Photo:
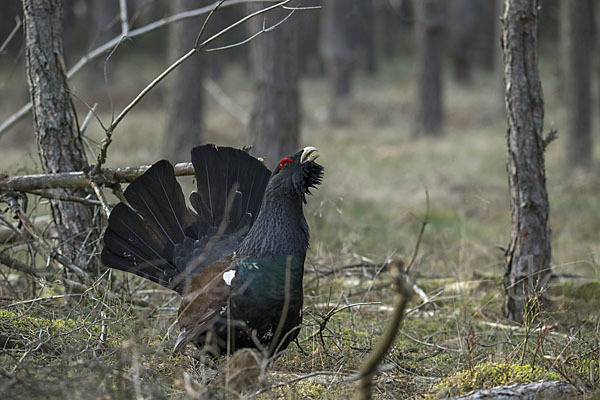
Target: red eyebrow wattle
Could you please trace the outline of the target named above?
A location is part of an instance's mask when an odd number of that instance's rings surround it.
[[[290,163],[294,162],[289,158],[287,157],[285,158],[284,158],[280,161],[279,165],[280,167],[280,171],[286,163]]]

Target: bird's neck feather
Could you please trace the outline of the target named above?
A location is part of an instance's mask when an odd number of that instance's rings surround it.
[[[270,258],[282,256],[290,256],[299,257],[303,262],[308,248],[309,236],[308,226],[303,214],[303,206],[302,199],[296,196],[292,197],[266,195],[257,219],[235,253],[239,256],[246,257],[257,257]]]

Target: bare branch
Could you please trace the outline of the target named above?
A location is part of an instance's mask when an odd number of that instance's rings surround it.
[[[249,124],[250,117],[249,113],[242,107],[230,96],[211,78],[207,78],[203,80],[203,87],[217,102],[220,105],[243,125],[245,126]]]
[[[15,36],[18,31],[21,27],[22,26],[22,22],[18,15],[15,18],[15,26],[6,39],[0,46],[0,54],[2,54],[8,45],[12,40]]]
[[[128,36],[129,30],[129,26],[127,14],[127,1],[125,0],[119,0],[120,10],[121,33],[122,36]]]
[[[101,208],[106,218],[108,219],[110,214],[110,209],[107,202],[105,197],[100,187],[96,182],[92,180],[90,184],[93,190],[102,206]]]
[[[25,229],[39,244],[41,244],[49,257],[57,261],[65,267],[73,272],[83,279],[89,282],[90,278],[89,275],[79,267],[69,260],[56,249],[55,249],[41,236],[37,233],[34,226],[29,218],[18,203],[13,197],[6,196],[5,200],[15,214],[18,218]]]
[[[372,379],[376,372],[377,367],[388,351],[396,336],[399,327],[404,317],[404,311],[410,297],[411,293],[407,275],[401,270],[399,265],[393,262],[391,271],[395,279],[397,293],[395,303],[394,312],[384,331],[381,341],[361,366],[360,371],[360,380],[358,390],[358,399],[372,399]]]
[[[420,245],[426,226],[429,222],[430,203],[429,198],[429,193],[427,189],[425,190],[426,198],[426,212],[425,217],[422,221],[421,227],[413,253],[413,255],[406,269],[406,273],[409,274],[418,254],[419,249]]]
[[[103,141],[102,147],[97,159],[97,163],[90,175],[94,176],[98,174],[106,159],[107,151],[112,141],[112,135],[116,127],[129,112],[161,81],[176,68],[196,53],[203,50],[207,45],[236,27],[242,24],[252,18],[289,3],[292,0],[285,0],[259,10],[244,17],[233,23],[199,44],[198,44],[208,22],[213,15],[215,10],[221,6],[224,1],[220,0],[206,18],[197,38],[193,48],[173,63],[146,86],[121,112],[112,122],[106,130],[106,137]],[[270,28],[271,29],[280,24],[279,23]]]
[[[100,201],[69,195],[65,193],[58,193],[42,190],[22,190],[25,192],[33,194],[44,198],[57,200],[74,202],[83,204],[91,206],[97,206],[101,205]]]
[[[35,190],[41,189],[62,188],[76,188],[91,187],[92,178],[85,172],[82,171],[78,172],[70,172],[51,174],[40,174],[17,176],[0,177],[0,192],[12,190],[29,192]],[[130,182],[148,170],[151,166],[138,166],[140,167],[110,168],[101,169],[100,181],[105,185],[109,186],[118,183]],[[194,169],[192,163],[179,163],[174,166],[176,176],[188,176],[194,174]]]
[[[244,17],[220,31],[204,41],[199,46],[195,46],[196,49],[202,50],[209,44],[226,33],[254,17],[265,13],[276,8],[281,7],[286,4],[292,0],[284,0],[273,5],[262,9],[248,15]]]
[[[3,253],[0,253],[0,264],[23,273],[33,276],[38,276],[38,271],[25,264],[20,261],[13,258]]]
[[[128,33],[127,38],[133,38],[148,33],[166,26],[172,23],[191,18],[208,13],[221,1],[218,1],[210,5],[196,9],[176,14],[163,18],[139,28],[133,30]],[[118,45],[123,37],[120,33],[118,36],[103,44],[83,56],[66,74],[69,79],[76,75],[84,67],[92,61]],[[30,101],[0,125],[0,137],[9,129],[31,111],[32,105]],[[221,8],[238,4],[262,1],[260,0],[227,0],[222,3]]]

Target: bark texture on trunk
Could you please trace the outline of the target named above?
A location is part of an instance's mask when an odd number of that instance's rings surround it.
[[[422,134],[431,135],[437,135],[442,133],[443,127],[443,87],[442,66],[443,48],[445,11],[447,6],[446,0],[414,0],[415,20],[415,34],[417,42],[417,49],[415,58],[416,80],[417,89],[415,102],[416,104],[415,117],[413,125],[413,134],[418,135]]]
[[[33,109],[34,129],[42,167],[46,173],[53,173],[71,171],[81,171],[88,166],[84,151],[74,107],[71,100],[63,57],[63,42],[61,18],[62,14],[62,2],[58,0],[23,0],[24,16],[24,25],[26,37],[26,69]],[[94,227],[93,212],[89,207],[81,204],[52,200],[51,204],[53,216],[61,243],[61,249],[64,255],[77,264],[85,268],[93,253],[98,235]],[[90,192],[84,189],[60,190],[62,194],[80,197],[86,197]]]
[[[165,156],[173,161],[185,161],[190,159],[190,149],[203,143],[203,100],[204,96],[203,83],[206,68],[205,64],[207,57],[201,52],[189,59],[175,70],[169,88],[168,107],[168,121],[164,139],[165,143]],[[171,25],[169,29],[169,54],[171,61],[174,61],[192,48],[204,20],[200,17],[185,20]],[[205,3],[205,1],[191,0],[175,0],[171,4],[173,14],[196,8]]]
[[[277,165],[282,158],[296,152],[299,147],[300,125],[300,112],[298,82],[298,30],[297,19],[293,15],[274,29],[259,36],[250,43],[250,59],[254,82],[254,100],[250,125],[250,141],[253,146],[252,152],[255,156],[266,157],[265,163],[271,169]],[[259,18],[252,19],[248,25],[250,35],[263,29],[263,20],[267,28],[279,22],[289,14],[288,10],[278,8]],[[247,4],[248,11],[255,11],[271,3]]]
[[[525,313],[531,318],[542,308],[548,304],[547,288],[550,275],[551,245],[551,233],[548,226],[549,206],[545,183],[543,126],[544,110],[542,88],[538,73],[537,55],[538,0],[505,0],[504,6],[502,34],[505,84],[505,100],[508,124],[507,139],[507,170],[509,184],[512,228],[510,245],[506,253],[504,282],[505,296],[505,314],[508,319],[523,323]]]
[[[562,54],[563,84],[564,97],[567,110],[567,117],[566,132],[567,136],[566,147],[567,162],[569,167],[590,167],[592,158],[591,115],[591,69],[593,49],[593,19],[592,5],[589,0],[562,0],[560,4],[561,10],[561,45],[564,46]]]

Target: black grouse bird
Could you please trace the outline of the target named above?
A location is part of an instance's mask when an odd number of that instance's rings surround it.
[[[257,347],[272,354],[286,348],[298,334],[302,316],[304,260],[309,243],[309,229],[303,213],[303,206],[310,188],[321,183],[323,167],[314,161],[319,155],[316,148],[308,147],[282,160],[272,173],[259,161],[245,152],[234,148],[203,145],[191,151],[198,191],[190,194],[190,202],[196,212],[187,208],[182,190],[174,175],[174,168],[167,160],[159,161],[126,188],[125,197],[131,207],[120,202],[112,211],[104,238],[102,261],[106,266],[136,274],[177,291],[183,298],[178,314],[180,332],[174,350],[179,352],[190,342],[215,355],[246,347]]]

